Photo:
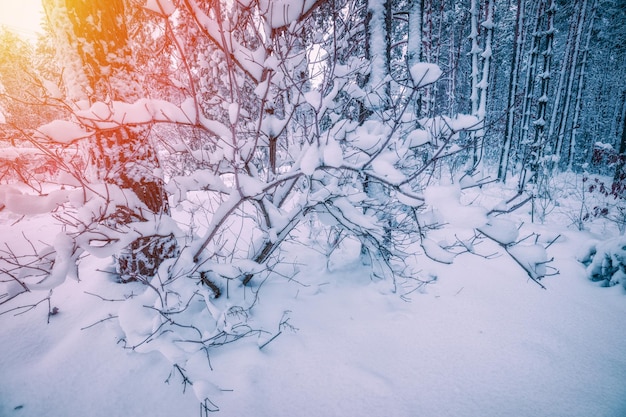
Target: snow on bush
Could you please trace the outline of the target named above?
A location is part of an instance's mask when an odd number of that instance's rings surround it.
[[[586,253],[580,260],[585,265],[588,278],[593,281],[601,283],[604,286],[613,286],[621,283],[626,290],[626,237],[622,236],[593,244]]]
[[[478,119],[469,115],[439,116],[418,120],[412,107],[415,90],[438,80],[442,70],[435,64],[421,63],[409,68],[414,84],[398,92],[397,111],[381,111],[379,94],[364,95],[351,81],[361,75],[362,65],[357,59],[340,66],[330,65],[319,87],[307,86],[292,78],[293,70],[306,63],[297,48],[273,49],[274,29],[289,25],[280,35],[295,41],[306,25],[296,20],[314,5],[312,0],[254,3],[263,25],[247,28],[258,33],[258,41],[242,44],[223,34],[230,23],[234,29],[238,11],[221,21],[192,2],[178,13],[190,13],[228,60],[218,53],[214,61],[236,60],[240,69],[218,74],[210,80],[232,95],[226,100],[204,85],[201,89],[212,101],[202,108],[197,97],[180,99],[141,98],[131,103],[116,100],[76,103],[71,119],[42,125],[35,137],[60,148],[100,138],[117,129],[169,124],[181,129],[181,138],[173,134],[163,152],[164,160],[183,153],[194,161],[167,178],[146,156],[146,174],[120,148],[102,158],[100,177],[93,180],[74,175],[81,185],[34,196],[8,190],[0,191],[0,203],[14,214],[47,216],[62,226],[46,242],[46,250],[23,258],[7,249],[12,265],[0,264],[0,272],[12,272],[24,265],[14,279],[0,283],[0,304],[34,288],[48,290],[85,270],[97,259],[108,259],[118,267],[106,266],[113,279],[133,286],[132,296],[122,300],[117,317],[122,332],[121,345],[138,352],[158,351],[192,383],[199,402],[211,397],[216,390],[208,380],[208,368],[197,365],[217,348],[243,338],[255,337],[260,350],[280,334],[287,320],[266,313],[281,306],[264,302],[259,287],[296,282],[298,257],[285,258],[284,247],[315,229],[326,228],[328,239],[314,244],[334,249],[344,237],[356,247],[356,259],[371,267],[371,278],[389,278],[402,297],[434,277],[422,278],[414,254],[422,254],[439,263],[450,264],[460,252],[474,252],[472,245],[480,239],[476,227],[491,235],[534,280],[544,277],[547,255],[542,247],[518,245],[515,224],[492,218],[478,199],[467,199],[463,187],[480,185],[480,179],[437,180],[444,158],[462,150],[461,131],[475,129]],[[154,189],[136,189],[110,179],[121,176],[163,179],[170,209],[156,213],[145,200]],[[145,7],[168,16],[173,13],[174,1],[152,0]],[[447,242],[430,233],[447,225],[457,240]],[[357,117],[345,113],[355,99],[364,107]],[[455,231],[470,237],[461,242]],[[134,281],[144,284],[136,290]],[[148,141],[135,144],[150,146]]]
[[[426,203],[430,206],[437,212],[442,223],[448,223],[455,227],[464,228],[477,228],[482,226],[487,222],[486,211],[483,207],[464,205],[460,203],[461,189],[457,183],[453,185],[449,185],[429,186],[424,193]]]
[[[429,63],[417,63],[410,68],[410,73],[412,77],[415,87],[422,87],[435,82],[441,77],[442,73],[441,69],[437,64]]]

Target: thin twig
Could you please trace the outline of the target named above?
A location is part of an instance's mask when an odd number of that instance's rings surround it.
[[[114,319],[120,317],[116,315],[110,315],[109,313],[109,316],[94,323],[91,323],[93,324],[81,328],[80,330],[85,330],[108,320]]]

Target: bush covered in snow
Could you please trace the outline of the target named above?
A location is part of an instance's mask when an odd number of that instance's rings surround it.
[[[593,244],[584,256],[580,260],[586,267],[587,275],[593,282],[599,282],[604,286],[611,286],[621,284],[626,290],[626,237],[622,236]]]

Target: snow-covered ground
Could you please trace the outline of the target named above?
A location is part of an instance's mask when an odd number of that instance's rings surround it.
[[[392,292],[391,281],[372,281],[367,270],[358,264],[358,252],[348,244],[332,257],[328,271],[325,259],[316,252],[296,247],[300,269],[298,283],[277,280],[264,284],[256,308],[261,316],[250,319],[277,323],[285,317],[294,329],[283,327],[283,333],[260,350],[258,346],[266,341],[251,337],[211,352],[211,371],[206,362],[187,363],[201,373],[203,367],[215,387],[185,387],[179,371],[158,352],[140,353],[125,349],[118,342],[123,335],[115,318],[122,303],[102,299],[117,299],[144,290],[140,284],[117,284],[101,271],[102,262],[88,258],[81,264],[82,282],[69,280],[54,291],[51,306],[60,310],[48,320],[47,302],[22,315],[0,314],[0,416],[41,417],[96,416],[199,416],[201,411],[193,388],[209,389],[213,405],[223,416],[456,416],[507,416],[620,417],[626,415],[626,335],[624,331],[626,292],[622,286],[603,288],[585,278],[584,266],[575,260],[599,234],[530,225],[544,232],[563,235],[547,250],[560,274],[543,279],[544,291],[505,255],[490,259],[463,253],[450,265],[435,264],[423,257],[424,270],[437,275],[437,281],[411,294],[408,302]],[[21,296],[20,305],[46,297],[40,293]]]

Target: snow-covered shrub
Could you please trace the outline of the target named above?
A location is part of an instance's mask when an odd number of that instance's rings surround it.
[[[587,275],[590,280],[601,283],[604,286],[611,286],[621,284],[626,289],[626,237],[618,237],[593,244],[586,253],[580,260],[586,267]]]
[[[506,234],[488,209],[466,196],[465,191],[485,184],[467,173],[468,152],[476,138],[468,133],[482,125],[475,115],[421,117],[418,95],[443,73],[436,64],[420,63],[410,66],[410,77],[399,82],[384,72],[385,67],[353,53],[354,46],[377,33],[363,33],[365,25],[344,8],[331,11],[344,17],[330,21],[308,8],[335,6],[328,2],[301,2],[300,6],[278,2],[267,9],[263,2],[174,3],[161,1],[148,3],[152,18],[167,29],[162,40],[179,53],[170,56],[163,71],[176,67],[187,69],[169,75],[181,89],[176,94],[138,99],[103,99],[72,104],[69,120],[56,121],[40,127],[37,139],[62,146],[83,142],[90,146],[99,176],[88,177],[72,171],[80,198],[60,201],[65,210],[54,217],[64,226],[53,246],[52,274],[59,279],[78,269],[76,264],[87,256],[117,260],[117,268],[107,269],[116,281],[146,283],[121,304],[119,318],[125,347],[140,351],[159,350],[178,370],[187,369],[196,389],[209,377],[194,365],[198,357],[207,358],[211,349],[251,335],[260,338],[260,349],[287,325],[281,318],[278,332],[267,332],[267,320],[251,324],[261,287],[294,281],[296,260],[281,262],[281,252],[291,239],[298,239],[307,225],[326,229],[317,235],[327,257],[345,240],[357,248],[358,260],[371,267],[371,276],[391,280],[398,293],[436,279],[429,274],[423,280],[416,257],[425,255],[438,262],[451,263],[459,253],[471,252],[481,227],[536,281],[545,276],[547,257],[544,247],[519,245],[516,225],[506,223]],[[430,237],[432,232],[447,225],[475,236],[462,242],[443,242]],[[28,291],[34,278],[21,275],[14,281]],[[440,181],[448,159],[456,157],[450,177]],[[323,51],[319,60],[307,61],[307,49]],[[316,32],[323,33],[331,23],[334,37],[302,35]],[[196,390],[200,402],[213,395],[209,388]],[[498,214],[503,215],[517,206],[509,199]],[[386,39],[378,37],[371,43],[380,46]],[[41,196],[35,207],[51,199]],[[160,140],[156,151],[150,139]],[[308,71],[319,73],[312,81]],[[170,128],[152,129],[162,123]]]

